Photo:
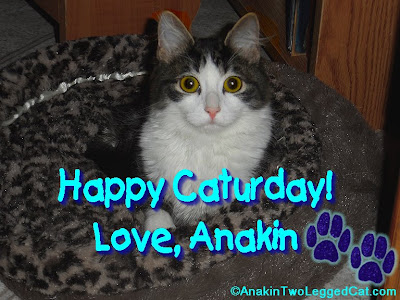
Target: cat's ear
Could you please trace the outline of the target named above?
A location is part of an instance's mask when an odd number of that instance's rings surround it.
[[[180,20],[172,13],[168,11],[166,11],[161,14],[158,25],[158,43],[157,56],[160,61],[169,62],[174,58],[179,55],[186,50],[188,46],[192,45],[194,42],[193,38],[189,32]]]
[[[259,22],[256,14],[252,13],[248,13],[239,20],[229,32],[226,37],[224,42],[226,46],[227,46],[234,50],[237,54],[251,63],[255,63],[259,61],[260,57],[259,27]]]

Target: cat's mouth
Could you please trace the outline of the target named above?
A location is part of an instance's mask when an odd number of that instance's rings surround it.
[[[225,128],[235,122],[238,116],[237,115],[227,114],[222,112],[218,112],[214,117],[210,116],[210,114],[204,111],[199,111],[194,112],[188,112],[184,113],[185,117],[185,121],[190,124],[194,127],[200,130],[205,130],[216,131]]]
[[[221,130],[224,126],[221,124],[220,124],[214,120],[210,120],[210,121],[202,126],[203,129],[207,131],[214,131]]]

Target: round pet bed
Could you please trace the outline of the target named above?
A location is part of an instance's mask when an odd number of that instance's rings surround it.
[[[156,287],[170,285],[176,291],[202,277],[198,291],[206,292],[205,286],[232,283],[233,278],[242,278],[240,271],[255,265],[262,266],[259,270],[252,270],[253,277],[261,278],[265,282],[279,282],[273,274],[263,271],[273,265],[279,274],[294,272],[294,260],[298,259],[298,266],[308,263],[308,280],[318,285],[330,280],[340,267],[327,269],[323,266],[312,264],[306,254],[271,254],[267,252],[251,257],[230,253],[214,254],[202,247],[196,252],[186,250],[182,260],[162,256],[152,251],[145,257],[134,251],[123,255],[115,252],[109,255],[102,255],[96,252],[92,223],[97,222],[102,225],[104,236],[109,237],[114,230],[121,228],[141,228],[144,218],[142,211],[129,212],[124,206],[115,206],[112,213],[103,207],[76,203],[70,199],[64,206],[57,201],[59,190],[59,168],[64,168],[70,175],[78,168],[84,173],[84,181],[107,177],[95,163],[84,156],[88,143],[105,128],[113,107],[133,104],[140,98],[155,46],[142,36],[117,36],[85,39],[56,45],[28,56],[0,72],[0,121],[3,125],[0,132],[0,233],[0,272],[3,278],[24,283],[24,287],[50,296],[66,294],[121,294],[147,288],[153,293],[163,292]],[[331,124],[321,119],[329,104],[311,102],[312,84],[317,85],[314,89],[338,98],[336,94],[311,78],[301,81],[303,75],[291,74],[298,88],[307,91],[307,110],[291,91],[282,85],[282,74],[288,71],[274,65],[265,64],[273,90],[273,107],[276,118],[273,140],[268,150],[271,158],[263,173],[264,179],[275,174],[280,166],[288,172],[288,180],[299,178],[314,180],[325,174],[327,169],[346,169],[339,161],[336,142],[332,137],[323,152],[312,117],[318,119],[322,125],[324,137],[330,134]],[[263,219],[268,226],[274,219],[281,218],[286,228],[304,229],[305,224],[314,220],[316,212],[309,207],[301,207],[294,212],[293,206],[285,202],[276,204],[263,200],[259,205],[245,206],[235,203],[215,217],[205,220],[209,228],[227,228],[234,232],[255,227],[256,219]],[[374,219],[374,198],[372,195],[360,211],[368,209],[363,220],[354,220],[359,229],[370,229]],[[356,115],[350,122],[357,122],[360,136],[374,135],[358,116],[354,108],[335,99],[333,104]],[[174,231],[175,242],[188,249],[189,237],[194,233],[195,227],[184,227]],[[337,202],[347,199],[349,193],[340,198],[349,189],[342,181],[341,173],[336,171],[338,182]],[[339,204],[334,207],[348,214],[360,210],[361,204]],[[361,160],[372,154],[368,151],[349,164],[357,164],[356,172],[364,172]],[[350,151],[342,150],[344,160],[355,153]],[[327,278],[316,283],[322,271]],[[371,143],[379,144],[379,137],[373,136]],[[222,296],[230,290],[226,289],[215,292]],[[380,183],[372,174],[374,187]],[[281,276],[282,283],[292,279]],[[380,152],[375,149],[374,156],[379,158]],[[237,257],[226,262],[222,262],[233,256]],[[321,158],[324,166],[320,171]],[[368,173],[363,178],[368,181]],[[331,113],[338,113],[336,108]]]

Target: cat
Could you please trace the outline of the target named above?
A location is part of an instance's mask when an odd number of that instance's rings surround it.
[[[193,225],[207,215],[216,214],[221,205],[210,206],[200,201],[195,205],[187,205],[177,200],[173,193],[172,184],[175,175],[183,169],[191,170],[197,177],[197,181],[187,180],[181,188],[182,193],[188,195],[193,192],[197,192],[201,182],[208,179],[217,178],[223,168],[228,169],[232,177],[238,177],[246,183],[266,161],[266,150],[271,138],[273,121],[270,105],[270,93],[268,80],[260,61],[259,23],[256,14],[250,13],[241,18],[227,34],[201,39],[194,38],[182,23],[173,13],[166,11],[161,14],[158,25],[157,63],[150,77],[149,86],[149,102],[141,114],[134,112],[130,113],[128,119],[121,121],[125,126],[123,130],[114,130],[109,140],[113,147],[124,149],[134,175],[140,174],[147,179],[157,183],[160,177],[165,178],[170,185],[164,199],[165,206],[158,210],[148,209],[146,213],[145,229],[153,231],[159,228],[174,228],[180,225]]]

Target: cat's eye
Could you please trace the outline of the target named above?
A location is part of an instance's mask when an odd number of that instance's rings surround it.
[[[240,78],[236,76],[232,76],[228,78],[227,78],[224,83],[224,90],[230,93],[234,93],[238,92],[241,88],[242,86],[242,82]]]
[[[180,82],[180,86],[182,90],[188,93],[193,93],[197,91],[199,87],[199,83],[197,79],[195,77],[191,76],[186,76],[182,78]]]

